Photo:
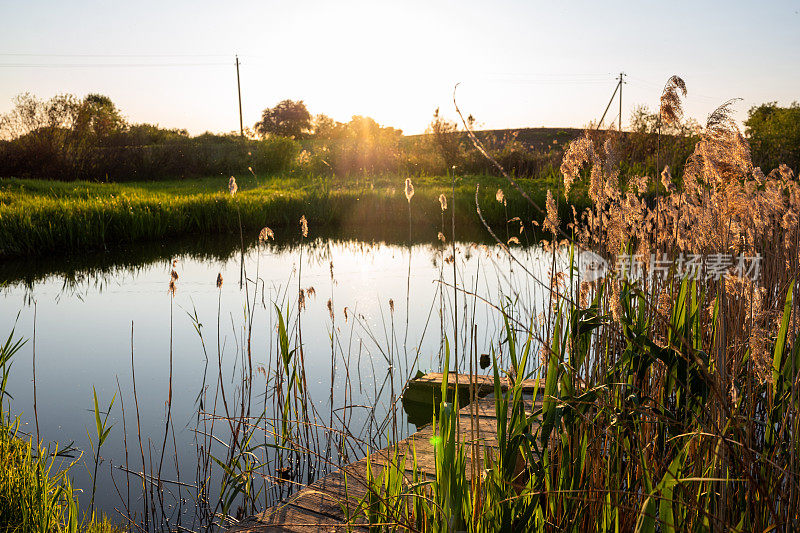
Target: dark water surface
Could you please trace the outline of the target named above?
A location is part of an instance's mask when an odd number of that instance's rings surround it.
[[[349,434],[352,442],[345,444],[322,431],[318,451],[328,459],[297,476],[302,483],[322,474],[333,465],[359,458],[371,446],[384,446],[394,435],[391,404],[415,372],[440,371],[442,330],[453,343],[453,289],[447,286],[441,295],[439,278],[452,285],[451,249],[428,244],[402,245],[323,239],[249,247],[242,258],[248,282],[239,283],[242,260],[237,238],[181,241],[167,246],[145,245],[66,258],[0,261],[0,332],[4,337],[12,330],[29,341],[15,357],[9,381],[12,413],[21,415],[22,430],[35,436],[33,369],[35,315],[36,402],[40,439],[71,444],[84,455],[72,471],[83,505],[88,504],[93,458],[86,432],[94,433],[93,386],[102,410],[116,397],[108,419],[113,428],[101,454],[96,504],[116,522],[129,504],[132,512],[142,513],[141,480],[119,468],[142,471],[138,439],[141,434],[148,472],[158,465],[165,433],[171,355],[173,369],[171,419],[162,477],[191,485],[198,483],[198,447],[209,438],[210,426],[197,423],[210,413],[224,414],[220,393],[220,376],[231,405],[245,392],[253,416],[275,417],[274,376],[279,364],[276,330],[276,304],[285,314],[293,347],[301,330],[306,379],[316,419]],[[480,354],[500,346],[502,321],[495,307],[515,301],[514,312],[528,319],[542,310],[543,292],[530,273],[543,280],[553,257],[538,248],[514,249],[521,265],[513,263],[499,248],[458,243],[455,260],[458,275],[459,359],[476,347]],[[164,508],[174,509],[182,499],[181,514],[193,515],[192,488],[174,484]],[[263,479],[262,506],[284,495],[287,488]],[[402,438],[415,430],[397,401],[396,434]],[[173,259],[179,276],[174,297],[167,291]],[[306,295],[306,309],[297,314],[298,279]],[[225,427],[220,423],[212,432],[225,442]],[[210,454],[223,457],[226,448],[220,444]],[[221,290],[215,286],[218,273],[225,279]],[[132,348],[137,396],[133,395]],[[213,474],[210,492],[219,491]],[[138,403],[140,431],[137,427],[135,399]],[[244,386],[252,373],[252,388]]]

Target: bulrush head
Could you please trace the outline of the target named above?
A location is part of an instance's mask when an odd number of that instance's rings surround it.
[[[409,204],[414,194],[414,188],[412,182],[410,178],[406,178],[405,183],[405,195]]]
[[[300,224],[301,234],[303,238],[307,238],[308,236],[308,223],[306,218],[303,214],[300,219]]]
[[[179,277],[174,267],[178,260],[173,261],[173,269],[171,270],[170,279],[168,290],[169,293],[174,296],[177,288],[176,283]]]

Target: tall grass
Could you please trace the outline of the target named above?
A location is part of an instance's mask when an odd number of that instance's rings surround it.
[[[461,460],[460,442],[469,438],[463,430],[455,440],[441,417],[459,407],[441,400],[437,456],[449,457],[430,485],[390,466],[372,477],[371,487],[385,499],[412,502],[390,515],[383,507],[377,515],[368,500],[364,517],[382,529],[574,531],[748,531],[793,530],[800,526],[800,481],[798,423],[798,371],[800,367],[797,314],[798,224],[800,185],[785,165],[766,176],[750,162],[749,148],[730,117],[730,102],[712,113],[679,184],[666,171],[661,177],[662,195],[647,199],[649,177],[636,178],[621,187],[613,135],[600,144],[588,136],[569,147],[562,170],[567,192],[585,162],[590,167],[588,192],[594,206],[573,218],[569,268],[540,281],[551,289],[551,304],[521,322],[504,317],[511,363],[506,370],[515,385],[503,393],[495,361],[496,441],[482,445],[483,458],[472,456],[472,468],[485,473],[467,488],[466,477],[471,468]],[[579,255],[590,249],[603,254],[612,274],[601,279],[580,279]],[[748,276],[733,263],[717,269],[723,256],[761,256],[760,276]],[[525,401],[517,385],[523,378],[541,378],[544,384],[540,408]],[[698,259],[695,271],[682,271],[688,255]],[[529,354],[538,352],[542,365],[527,368]],[[462,479],[455,492],[442,483],[454,478]],[[443,502],[447,505],[416,505],[417,501]],[[553,204],[547,218],[557,219]],[[388,481],[406,475],[406,483]],[[637,252],[644,260],[629,261]]]
[[[393,227],[396,220],[405,220],[409,217],[401,189],[390,179],[365,180],[357,185],[332,183],[328,180],[311,181],[287,178],[259,178],[244,176],[237,179],[240,188],[235,198],[227,193],[227,178],[157,183],[117,184],[66,183],[13,179],[0,179],[0,256],[29,255],[44,255],[56,252],[76,252],[88,249],[106,249],[136,242],[172,239],[184,235],[238,233],[239,229],[290,228],[303,214],[318,227],[340,228],[353,232],[356,228]],[[419,182],[419,194],[411,223],[424,230],[432,231],[434,239],[438,228],[438,196],[449,183],[443,179],[429,178]],[[459,195],[465,200],[456,215],[466,231],[479,232],[479,222],[473,210],[467,208],[472,184],[479,178],[465,178],[459,185]],[[541,183],[526,182],[533,196],[541,196]],[[493,222],[502,223],[504,215],[489,209],[487,214]],[[530,207],[519,204],[514,206],[524,215]]]

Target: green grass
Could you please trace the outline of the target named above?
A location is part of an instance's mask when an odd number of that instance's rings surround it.
[[[0,180],[0,256],[24,256],[108,248],[136,242],[163,240],[185,235],[239,233],[239,220],[248,237],[254,237],[263,226],[273,227],[279,238],[296,233],[297,222],[303,214],[309,220],[312,235],[323,230],[350,233],[359,238],[402,239],[408,237],[408,205],[403,192],[404,177],[362,178],[344,181],[329,178],[269,177],[238,177],[239,191],[234,198],[227,191],[227,179],[213,178],[156,182],[117,183],[63,182],[9,178]],[[458,178],[456,190],[456,221],[461,239],[485,233],[475,211],[475,186],[481,184],[481,206],[488,223],[504,227],[508,212],[520,216],[532,231],[531,220],[542,218],[518,193],[509,191],[507,182],[499,178],[467,176]],[[442,192],[450,196],[451,182],[447,177],[413,177],[416,192],[411,205],[414,238],[433,242],[442,225],[438,197]],[[558,184],[541,180],[519,180],[538,205],[543,206],[547,187],[558,189]],[[506,190],[507,210],[493,198],[499,186]],[[378,228],[394,237],[361,234]]]

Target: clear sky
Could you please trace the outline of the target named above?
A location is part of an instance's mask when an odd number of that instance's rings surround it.
[[[438,105],[446,116],[454,117],[451,93],[457,81],[459,105],[485,128],[536,126],[581,126],[598,119],[612,94],[619,71],[629,74],[623,92],[623,122],[635,104],[657,106],[661,88],[671,74],[683,76],[689,89],[686,113],[701,120],[719,104],[735,96],[744,99],[736,106],[741,120],[751,106],[770,100],[785,104],[800,99],[800,0],[711,2],[702,0],[662,2],[528,1],[292,1],[139,1],[135,2],[0,0],[0,113],[10,109],[12,96],[25,91],[45,98],[65,92],[81,96],[94,91],[110,96],[130,121],[186,128],[192,133],[238,131],[234,54],[239,53],[245,126],[259,120],[261,110],[285,98],[303,99],[312,113],[325,113],[342,122],[359,113],[411,133],[422,133]]]

